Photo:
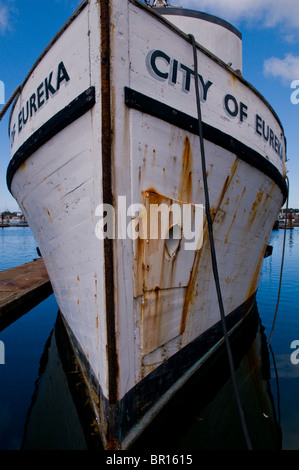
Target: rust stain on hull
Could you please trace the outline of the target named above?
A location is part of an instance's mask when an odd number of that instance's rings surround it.
[[[49,210],[47,208],[47,213],[51,223],[52,223],[52,218]]]
[[[226,243],[227,243],[232,229],[234,225],[237,218],[237,214],[239,210],[240,205],[244,195],[245,195],[246,191],[246,187],[244,187],[240,198],[239,199],[235,212],[233,216],[233,218],[226,235],[224,241]]]
[[[248,291],[245,299],[249,299],[257,290],[259,281],[260,274],[265,252],[267,247],[267,240],[266,242],[260,256],[260,257],[257,263],[252,277],[250,283]]]
[[[256,199],[254,202],[250,211],[249,218],[249,224],[250,226],[253,222],[256,216],[257,212],[257,210],[262,201],[264,194],[264,192],[263,191],[259,191],[257,194]]]
[[[192,304],[194,300],[197,295],[195,289],[198,275],[198,271],[202,253],[206,250],[206,240],[208,235],[207,226],[204,230],[203,239],[203,244],[201,250],[196,251],[194,256],[194,260],[191,272],[190,273],[190,277],[185,296],[182,312],[180,330],[180,334],[184,333],[186,326],[187,317],[190,305]]]
[[[193,188],[193,182],[192,178],[193,172],[193,160],[192,151],[189,138],[187,135],[184,142],[184,148],[182,156],[182,167],[179,184],[178,195],[178,199],[185,202],[191,202],[192,198]]]
[[[143,337],[146,345],[159,345],[160,335],[165,334],[160,330],[165,328],[163,313],[163,301],[168,309],[165,293],[168,289],[184,287],[178,322],[178,334],[183,334],[186,328],[190,307],[197,302],[200,291],[200,287],[198,283],[200,266],[206,270],[209,257],[209,237],[207,224],[205,219],[203,229],[203,241],[201,249],[194,252],[189,260],[190,267],[183,285],[177,282],[178,270],[183,260],[176,262],[177,258],[170,260],[166,257],[165,241],[160,238],[151,240],[149,232],[147,239],[137,238],[135,255],[136,289],[136,298],[142,296],[141,309],[141,320],[144,324]],[[191,203],[193,194],[193,161],[192,150],[189,138],[185,137],[181,163],[181,170],[179,174],[179,182],[177,192],[177,199],[172,199],[162,194],[153,187],[149,187],[142,192],[144,206],[148,208],[154,204],[158,206],[164,203],[169,207],[172,202]],[[233,204],[237,207],[225,238],[226,242],[234,226],[243,197],[246,193],[246,187],[238,191],[238,197],[233,203],[231,195],[227,193],[230,187],[233,192],[232,182],[238,183],[237,171],[239,162],[238,156],[233,161],[227,175],[224,176],[222,185],[211,207],[211,214],[216,233],[226,215],[227,206]],[[249,291],[249,298],[255,288],[260,269],[260,262],[252,281],[252,287]],[[251,209],[253,215],[264,197],[262,192],[256,199]],[[210,173],[209,179],[213,178]]]
[[[238,164],[238,159],[236,158],[233,163],[231,168],[230,173],[227,177],[220,193],[220,195],[218,201],[217,207],[215,210],[215,216],[217,212],[222,203],[229,186],[236,172],[236,171]],[[229,201],[229,198],[226,202],[227,205]]]
[[[206,221],[205,220],[203,230],[203,242],[201,250],[195,252],[193,265],[190,273],[190,277],[186,292],[182,313],[181,322],[180,333],[183,334],[186,328],[186,323],[190,305],[192,304],[198,295],[197,291],[196,291],[199,267],[202,254],[208,249],[209,238],[208,229]],[[231,182],[236,172],[238,164],[238,159],[236,158],[233,163],[229,174],[226,178],[223,186],[218,200],[217,207],[211,206],[210,210],[212,218],[214,222],[216,216],[219,211]]]
[[[135,264],[136,276],[136,288],[135,295],[142,296],[141,309],[141,320],[143,324],[142,344],[144,353],[154,350],[162,344],[165,338],[171,339],[165,329],[166,322],[165,319],[169,313],[170,309],[168,293],[170,289],[183,287],[175,280],[178,265],[177,257],[171,258],[167,257],[167,252],[165,242],[165,235],[164,231],[169,229],[173,224],[174,218],[171,210],[169,209],[174,202],[180,202],[160,194],[155,188],[151,187],[143,192],[143,204],[147,210],[147,224],[148,232],[153,228],[157,229],[158,238],[151,238],[149,232],[147,239],[142,239],[138,237],[135,242],[136,252]],[[185,162],[181,177],[181,190],[180,194],[187,198],[185,189],[192,190],[192,183],[190,186],[190,158],[191,152],[186,141]],[[161,212],[151,220],[152,214],[156,214],[155,209],[151,214],[151,209],[155,206],[160,208],[162,205],[168,208],[169,213],[165,212],[167,220],[164,219],[162,225]],[[185,184],[184,175],[188,175],[187,184]],[[189,200],[191,198],[191,192],[187,192]],[[163,234],[161,230],[163,224]]]

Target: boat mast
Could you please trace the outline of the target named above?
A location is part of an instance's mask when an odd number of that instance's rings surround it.
[[[168,0],[144,0],[147,6],[151,7],[152,8],[168,7],[183,8],[179,5],[173,5],[168,3]]]

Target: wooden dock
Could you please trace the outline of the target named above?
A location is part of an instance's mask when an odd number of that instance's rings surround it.
[[[4,228],[17,227],[28,227],[28,224],[8,224],[0,223],[0,228]]]
[[[0,331],[2,330],[26,313],[43,300],[49,296],[53,292],[46,268],[42,259],[40,258],[26,264],[0,272]]]

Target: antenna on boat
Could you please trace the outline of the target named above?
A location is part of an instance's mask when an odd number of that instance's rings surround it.
[[[146,4],[152,8],[166,7],[170,7],[183,8],[179,5],[173,5],[168,3],[168,0],[153,0],[152,2],[148,0],[144,0]]]
[[[145,0],[145,2],[147,5],[153,7],[151,8],[160,7],[164,7],[162,6],[166,7],[169,6],[167,0],[155,0],[151,3],[149,0]]]
[[[167,0],[154,0],[153,5],[153,7],[160,7],[164,6],[167,7],[168,5],[168,4]]]
[[[172,7],[183,8],[179,5],[173,5],[168,3],[168,0],[153,0],[152,2],[148,0],[144,0],[146,4],[152,8],[167,7]]]

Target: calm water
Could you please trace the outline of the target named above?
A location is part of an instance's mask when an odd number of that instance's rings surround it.
[[[273,231],[269,243],[274,247],[272,256],[264,260],[262,275],[257,298],[257,309],[252,316],[245,335],[234,339],[233,354],[239,354],[237,375],[243,404],[254,446],[258,449],[299,449],[299,401],[299,366],[291,363],[291,343],[299,338],[299,279],[297,273],[299,257],[299,227],[287,232],[281,299],[270,352],[266,343],[270,333],[276,305],[283,240],[283,230]],[[67,385],[57,352],[55,335],[51,335],[57,316],[58,308],[53,294],[12,325],[0,332],[0,340],[5,344],[5,364],[0,366],[0,449],[19,449],[22,445],[26,448],[73,448],[77,449],[86,448],[86,443]],[[190,383],[185,395],[178,396],[175,402],[166,408],[160,420],[156,420],[145,435],[135,445],[135,450],[168,446],[172,446],[176,449],[238,449],[244,447],[235,406],[224,352],[217,357]],[[0,271],[37,258],[36,243],[28,228],[9,228],[0,230]]]
[[[58,309],[54,295],[51,295],[28,313],[17,321],[2,331],[0,325],[0,340],[5,344],[5,365],[0,365],[0,449],[10,450],[19,449],[23,438],[24,430],[28,409],[31,403],[36,381],[39,373],[40,361],[46,342],[55,323]],[[29,262],[38,257],[36,249],[37,245],[32,233],[28,227],[10,227],[0,229],[0,271],[7,269]]]
[[[292,364],[291,355],[294,350],[290,348],[292,342],[299,339],[299,278],[298,274],[299,260],[299,226],[291,230],[286,231],[286,244],[281,294],[277,318],[271,344],[275,361],[271,360],[271,387],[276,395],[276,402],[280,404],[280,415],[284,449],[299,449],[299,365]],[[269,337],[275,312],[279,281],[284,230],[272,231],[269,243],[273,246],[273,255],[265,259],[257,298],[259,311],[267,337]],[[277,392],[274,364],[276,366],[279,387]]]
[[[0,228],[0,271],[1,271],[29,262],[38,257],[37,251],[36,250],[37,244],[29,228],[30,227],[10,227],[8,228]]]

